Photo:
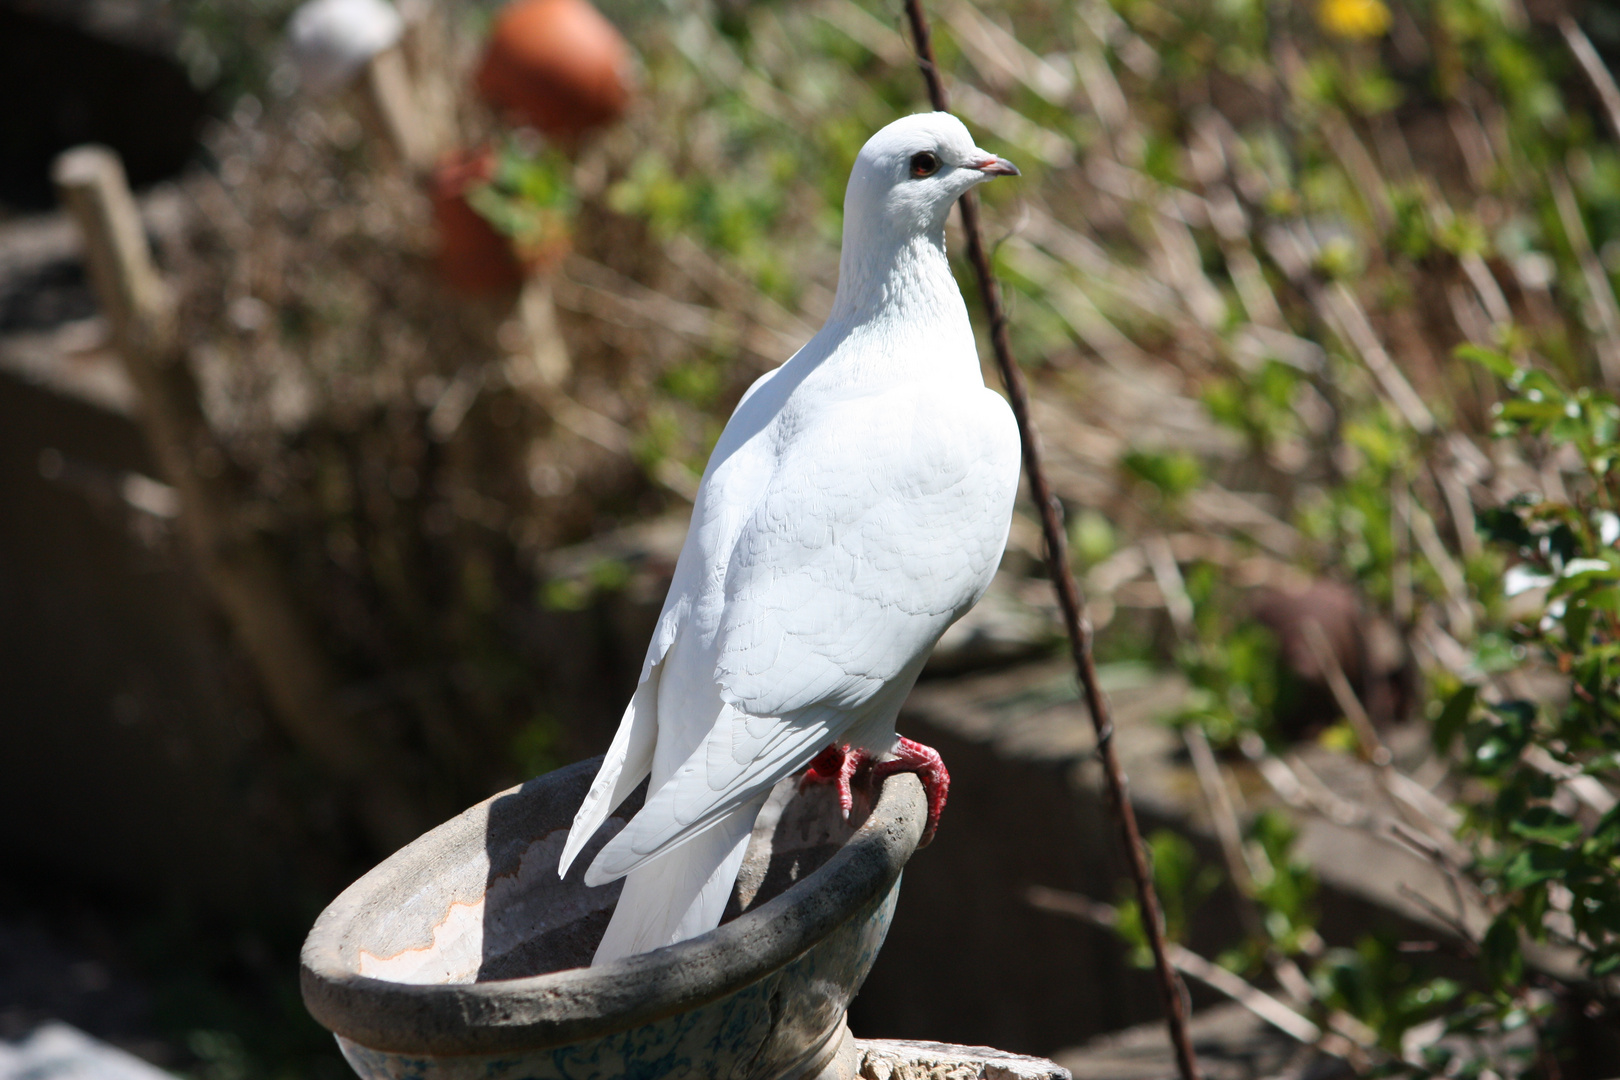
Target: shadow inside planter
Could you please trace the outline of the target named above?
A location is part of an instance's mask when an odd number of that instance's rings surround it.
[[[491,803],[485,842],[488,864],[477,969],[468,982],[520,978],[589,965],[622,890],[622,880],[595,888],[584,885],[583,875],[599,851],[641,809],[648,786],[644,780],[594,835],[562,880],[555,873],[569,825],[592,776],[582,773],[582,781],[552,788],[539,798],[533,782]],[[796,777],[777,785],[761,811],[721,924],[777,896],[824,864],[848,841],[870,813],[870,801],[860,792],[849,821],[842,820],[832,788],[821,785],[798,792]]]
[[[583,773],[586,785],[571,784],[555,798],[535,799],[531,791],[535,781],[491,803],[485,844],[489,865],[484,902],[481,958],[475,981],[517,978],[589,965],[622,889],[622,881],[591,889],[583,883],[583,874],[601,848],[626,824],[644,801],[647,783],[640,784],[599,830],[572,865],[566,878],[559,878],[556,871],[571,819],[592,777]]]

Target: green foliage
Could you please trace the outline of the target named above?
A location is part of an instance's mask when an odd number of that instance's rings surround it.
[[[1317,914],[1314,902],[1319,883],[1307,863],[1294,852],[1298,831],[1286,815],[1276,810],[1266,810],[1256,815],[1249,828],[1251,862],[1255,867],[1252,898],[1261,908],[1267,949],[1287,957],[1301,954],[1314,939]]]
[[[467,196],[468,204],[502,234],[511,238],[518,252],[538,252],[568,241],[569,224],[579,202],[572,181],[572,164],[558,151],[543,147],[534,147],[519,139],[506,139],[497,152],[490,180],[471,189]]]
[[[1251,732],[1265,734],[1270,731],[1278,689],[1275,639],[1267,630],[1249,621],[1233,625],[1221,635],[1218,647],[1201,643],[1185,646],[1177,652],[1178,667],[1192,686],[1184,710],[1175,717],[1179,723],[1198,723],[1218,746],[1235,745],[1243,734]]]
[[[1541,607],[1504,628],[1519,657],[1569,678],[1569,692],[1562,701],[1496,700],[1481,704],[1470,687],[1457,690],[1447,705],[1437,739],[1462,731],[1464,767],[1492,793],[1471,807],[1465,833],[1476,845],[1478,875],[1492,890],[1499,912],[1483,942],[1483,968],[1506,1003],[1525,976],[1521,942],[1558,940],[1574,946],[1594,978],[1620,970],[1620,809],[1598,816],[1572,802],[1555,775],[1615,778],[1620,747],[1620,588],[1620,558],[1614,549],[1620,526],[1611,509],[1618,489],[1613,471],[1619,410],[1610,396],[1583,386],[1569,391],[1546,373],[1518,365],[1501,354],[1470,348],[1465,355],[1503,379],[1510,395],[1493,409],[1497,436],[1549,453],[1571,450],[1584,467],[1586,483],[1571,485],[1567,501],[1526,494],[1480,516],[1481,533],[1512,561],[1517,587],[1541,591]]]
[[[512,761],[524,777],[538,776],[551,771],[566,763],[559,756],[560,729],[558,721],[550,715],[540,714],[518,729],[514,737],[511,750]]]
[[[620,591],[629,583],[632,573],[629,566],[617,559],[599,559],[591,564],[583,573],[575,576],[551,578],[542,584],[537,600],[544,609],[555,611],[580,611],[604,595]]]
[[[1620,973],[1620,807],[1601,814],[1574,799],[1558,777],[1583,776],[1614,783],[1620,772],[1620,520],[1612,511],[1618,481],[1613,467],[1620,413],[1610,395],[1586,387],[1566,388],[1558,379],[1495,350],[1466,345],[1457,352],[1501,381],[1506,396],[1491,411],[1494,434],[1528,458],[1558,458],[1578,469],[1562,500],[1528,492],[1477,513],[1478,531],[1508,575],[1475,586],[1480,610],[1505,612],[1480,628],[1472,652],[1474,682],[1436,673],[1429,713],[1433,746],[1482,793],[1468,802],[1460,837],[1474,846],[1474,862],[1463,870],[1493,916],[1478,944],[1475,989],[1432,974],[1385,939],[1365,937],[1352,949],[1328,949],[1310,966],[1317,1005],[1346,1012],[1366,1025],[1389,1055],[1401,1054],[1404,1034],[1437,1018],[1479,1050],[1465,1054],[1451,1046],[1424,1051],[1423,1068],[1464,1075],[1531,1070],[1549,1026],[1548,1003],[1531,995],[1530,942],[1573,948],[1593,980]],[[1263,730],[1266,662],[1255,655],[1227,601],[1196,568],[1186,576],[1198,634],[1181,648],[1182,668],[1194,687],[1191,707],[1176,719],[1203,725],[1213,739],[1230,743],[1245,730]],[[1418,451],[1409,436],[1376,409],[1345,425],[1345,440],[1358,451],[1355,465],[1329,493],[1320,537],[1334,540],[1365,583],[1384,583],[1391,570],[1389,485],[1404,475]],[[1233,969],[1253,972],[1273,957],[1305,955],[1314,932],[1313,878],[1291,853],[1294,836],[1284,817],[1266,811],[1250,825],[1252,865],[1259,866],[1250,898],[1261,915],[1262,934],[1221,957]],[[1528,667],[1568,678],[1568,693],[1535,700],[1502,696],[1488,679]],[[1237,416],[1225,386],[1212,399]],[[1502,1042],[1516,1030],[1530,1030],[1532,1039]]]
[[[652,153],[637,159],[629,176],[613,188],[609,204],[619,212],[645,216],[657,232],[666,237],[687,231],[694,233],[707,245],[733,256],[760,254],[754,249],[766,243],[782,207],[779,179],[786,170],[780,162],[768,159],[758,163],[758,174],[704,171],[688,177],[678,176],[667,161]]]
[[[1168,941],[1185,942],[1190,916],[1219,885],[1221,876],[1217,868],[1202,861],[1193,845],[1183,837],[1168,830],[1157,830],[1145,839],[1155,886],[1161,907]],[[1138,967],[1150,967],[1153,962],[1150,945],[1143,930],[1139,907],[1133,894],[1123,895],[1117,907],[1116,931],[1131,947],[1131,962]]]
[[[1067,524],[1068,541],[1073,554],[1082,566],[1092,565],[1100,562],[1114,552],[1118,545],[1118,537],[1115,529],[1105,516],[1092,509],[1087,508],[1070,517]]]
[[[1166,500],[1175,500],[1202,486],[1205,478],[1202,464],[1196,456],[1178,448],[1164,451],[1132,450],[1122,458],[1121,464],[1127,472],[1151,486]]]
[[[1202,396],[1205,405],[1216,420],[1245,435],[1257,451],[1264,453],[1275,449],[1282,441],[1300,433],[1296,407],[1302,376],[1298,369],[1274,358],[1267,358],[1256,370],[1237,376],[1217,377],[1205,385]]]
[[[660,376],[660,385],[667,392],[679,400],[698,408],[708,408],[714,405],[725,387],[724,374],[715,358],[698,358],[691,361],[671,366]]]
[[[1173,658],[1191,688],[1183,707],[1170,721],[1177,725],[1194,723],[1202,727],[1212,742],[1219,747],[1235,746],[1245,733],[1271,735],[1279,688],[1276,640],[1269,631],[1242,613],[1216,567],[1195,563],[1185,574],[1186,591],[1193,604],[1195,635],[1178,647]]]
[[[1310,971],[1312,1016],[1340,1010],[1369,1028],[1378,1069],[1465,1076],[1541,1073],[1557,1034],[1527,944],[1571,949],[1594,982],[1580,991],[1613,1008],[1600,978],[1620,973],[1620,810],[1607,810],[1620,779],[1620,518],[1616,511],[1620,405],[1598,387],[1619,345],[1594,312],[1611,309],[1620,215],[1620,155],[1600,127],[1564,104],[1581,75],[1558,39],[1517,22],[1488,0],[1353,0],[1313,5],[1321,35],[1308,34],[1299,15],[1263,5],[1189,5],[1144,0],[1112,4],[1127,25],[1156,48],[1161,64],[1137,91],[1181,101],[1197,72],[1216,66],[1274,104],[1266,118],[1247,117],[1221,148],[1234,164],[1212,184],[1187,163],[1206,151],[1179,121],[1146,107],[1138,171],[1153,184],[1216,193],[1223,182],[1241,191],[1253,248],[1289,332],[1321,346],[1321,359],[1258,352],[1236,317],[1209,334],[1198,393],[1211,418],[1243,440],[1240,452],[1131,451],[1120,462],[1152,530],[1205,527],[1192,496],[1214,479],[1229,490],[1256,491],[1300,541],[1280,557],[1309,576],[1346,583],[1407,642],[1420,673],[1415,705],[1450,776],[1439,790],[1463,812],[1457,838],[1473,857],[1451,867],[1459,889],[1489,915],[1468,945],[1475,969],[1460,982],[1437,975],[1424,955],[1375,936],[1324,951],[1315,931],[1314,878],[1296,855],[1286,818],[1262,811],[1246,826],[1253,932],[1221,961],[1256,978],[1285,961]],[[1193,617],[1164,638],[1191,691],[1172,723],[1200,725],[1220,751],[1280,749],[1279,713],[1290,705],[1285,649],[1253,618],[1233,560],[1182,566]],[[1429,142],[1403,114],[1446,114],[1488,98],[1501,126],[1491,157],[1470,160],[1466,178],[1427,158]],[[1258,323],[1262,310],[1240,289],[1232,242],[1193,227],[1205,276]],[[1298,64],[1268,80],[1212,37],[1296,50]],[[1483,310],[1471,323],[1461,309],[1443,344],[1422,328],[1449,299]],[[1342,720],[1320,736],[1323,749],[1360,754],[1364,737]],[[1435,1020],[1462,1041],[1411,1051],[1402,1039]],[[1272,241],[1290,229],[1315,241],[1297,252],[1307,272],[1290,271]],[[1484,447],[1492,467],[1468,477],[1450,450],[1466,439]],[[1402,405],[1404,379],[1439,428]],[[1334,297],[1354,297],[1368,320],[1359,330]],[[1245,555],[1263,545],[1234,526],[1227,534]],[[1369,332],[1388,356],[1368,356]]]
[[[1359,940],[1354,949],[1338,948],[1328,950],[1313,968],[1311,979],[1319,1000],[1328,1007],[1348,1013],[1377,1033],[1380,1047],[1393,1053],[1400,1053],[1402,1036],[1414,1027],[1448,1013],[1464,992],[1462,986],[1444,977],[1423,978],[1410,961],[1399,953],[1394,942],[1370,935]]]

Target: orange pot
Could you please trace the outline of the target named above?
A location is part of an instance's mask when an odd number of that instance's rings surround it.
[[[513,0],[499,13],[476,78],[477,89],[490,103],[517,113],[530,125],[565,144],[574,144],[587,131],[613,122],[625,111],[630,99],[630,50],[621,35],[587,0]]]
[[[432,177],[431,196],[438,236],[437,265],[442,276],[453,289],[471,295],[487,295],[515,290],[524,280],[525,268],[513,251],[511,242],[465,201],[468,191],[492,177],[495,155],[487,148],[454,152],[441,160]]]

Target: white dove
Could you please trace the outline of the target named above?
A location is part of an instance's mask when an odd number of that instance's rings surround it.
[[[856,158],[845,196],[839,284],[828,322],[789,362],[759,378],[738,403],[705,469],[684,545],[634,693],[599,772],[572,825],[558,871],[565,872],[607,816],[650,773],[645,806],[602,849],[583,876],[592,887],[627,878],[593,962],[599,964],[696,936],[718,926],[757,814],[774,784],[814,763],[807,779],[835,780],[847,814],[850,777],[864,760],[879,760],[873,772],[916,771],[930,790],[927,836],[932,835],[949,781],[937,752],[896,735],[896,717],[936,641],[986,591],[1004,550],[1019,473],[1021,442],[1007,402],[984,385],[970,319],[945,255],[945,224],[952,205],[973,185],[1018,169],[975,145],[963,123],[947,113],[900,118],[871,137]]]

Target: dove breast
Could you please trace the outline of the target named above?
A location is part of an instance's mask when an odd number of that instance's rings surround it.
[[[716,675],[724,699],[753,715],[778,716],[814,705],[858,711],[983,594],[1003,552],[1017,480],[1018,442],[1012,414],[1000,396],[982,386],[921,386],[909,380],[879,391],[820,397],[805,409],[783,409],[769,452],[774,459],[769,478],[723,561]]]

